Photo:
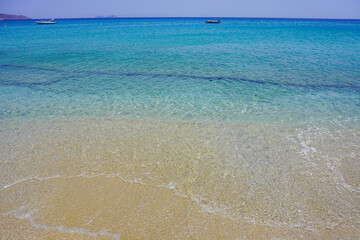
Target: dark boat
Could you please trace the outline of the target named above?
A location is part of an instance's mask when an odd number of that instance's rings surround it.
[[[221,23],[220,20],[215,21],[209,20],[204,21],[207,23]]]

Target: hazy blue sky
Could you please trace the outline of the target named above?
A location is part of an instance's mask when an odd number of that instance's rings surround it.
[[[56,18],[89,17],[115,15],[119,17],[210,17],[270,17],[311,18],[343,18],[360,19],[360,0],[0,0],[0,13],[21,14],[33,18]]]

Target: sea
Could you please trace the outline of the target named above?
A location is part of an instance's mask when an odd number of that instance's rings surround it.
[[[206,24],[204,18],[109,18],[105,19],[55,19],[56,24],[36,24],[34,20],[0,21],[0,239],[360,239],[360,20],[221,18],[220,24]]]

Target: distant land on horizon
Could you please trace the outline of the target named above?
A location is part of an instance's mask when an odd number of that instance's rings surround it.
[[[16,15],[6,14],[0,13],[0,20],[16,20],[31,19],[31,18],[21,15]]]
[[[108,16],[97,16],[94,18],[120,18],[114,15],[110,15]]]

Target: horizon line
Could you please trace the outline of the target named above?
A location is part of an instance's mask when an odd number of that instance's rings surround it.
[[[28,20],[49,19],[57,19],[61,20],[74,19],[172,19],[176,18],[181,19],[188,19],[199,18],[197,19],[212,18],[233,19],[268,19],[299,20],[356,20],[354,21],[360,20],[360,18],[315,18],[317,17],[311,18],[306,18],[284,17],[221,17],[217,16],[191,17],[139,17],[119,17],[114,15],[114,17],[68,17],[62,18],[64,17],[56,18],[51,17],[49,18],[41,18],[19,19],[4,19],[0,21],[13,21]],[[16,16],[20,16],[22,15],[18,15]]]

